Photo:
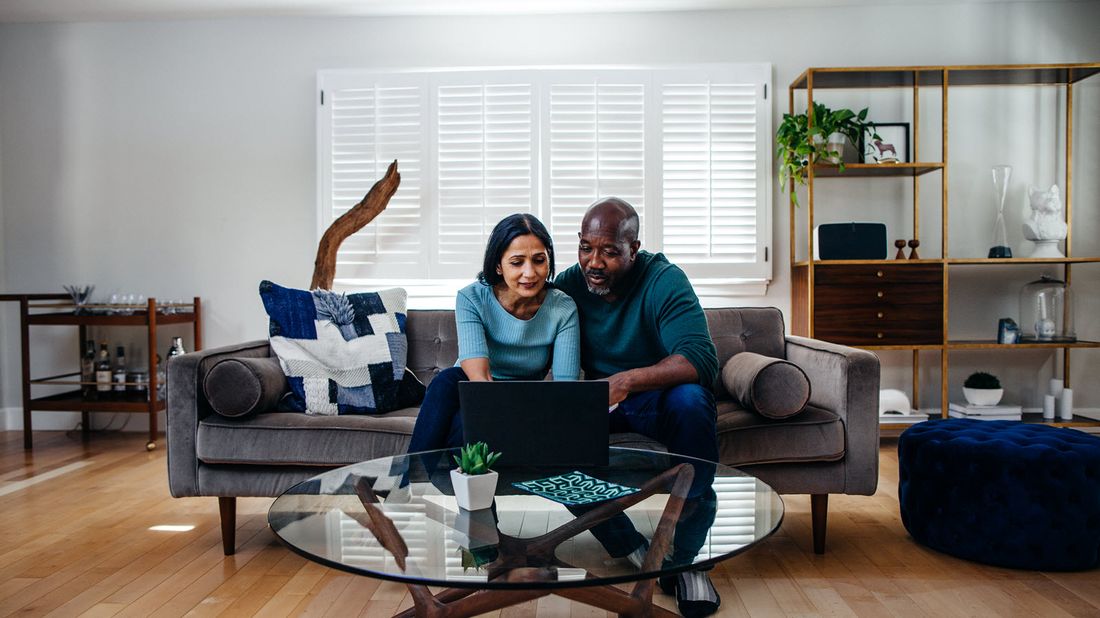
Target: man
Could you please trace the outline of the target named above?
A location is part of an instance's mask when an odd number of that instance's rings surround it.
[[[606,379],[610,384],[610,426],[612,432],[637,432],[663,443],[671,452],[717,462],[716,411],[712,388],[718,373],[718,361],[702,308],[685,274],[662,255],[640,251],[638,215],[631,205],[617,197],[599,200],[587,209],[579,234],[578,263],[561,273],[554,282],[577,303],[581,329],[581,364],[587,379]],[[715,499],[710,484],[714,472],[695,468],[696,475],[676,533],[670,561],[689,565],[701,546],[714,517]],[[694,570],[660,582],[667,593],[674,586],[680,613],[691,618],[713,614],[721,601],[707,574]],[[625,516],[619,516],[591,530],[613,557],[627,557],[638,567],[649,545]]]

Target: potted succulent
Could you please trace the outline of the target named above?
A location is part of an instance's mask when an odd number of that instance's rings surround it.
[[[991,374],[983,372],[975,372],[965,380],[963,389],[965,398],[971,405],[986,406],[992,406],[998,404],[1003,395],[1003,389],[997,377]]]
[[[866,130],[874,130],[874,123],[866,120],[868,109],[865,108],[857,113],[849,109],[831,110],[822,103],[814,103],[813,127],[809,126],[809,114],[785,114],[776,132],[776,155],[779,161],[779,177],[781,189],[785,190],[791,178],[798,184],[805,184],[805,170],[811,161],[823,160],[837,165],[840,172],[845,170],[842,154],[845,141],[856,145]],[[796,193],[792,199],[798,205]]]
[[[499,459],[500,453],[490,453],[485,441],[464,445],[454,459],[459,468],[449,471],[458,507],[470,510],[486,509],[492,504],[499,475],[490,468]]]

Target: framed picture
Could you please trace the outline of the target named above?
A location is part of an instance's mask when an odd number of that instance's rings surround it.
[[[875,131],[867,130],[862,136],[860,149],[864,163],[910,163],[909,152],[909,123],[876,123]],[[872,137],[876,131],[880,138],[876,140]]]

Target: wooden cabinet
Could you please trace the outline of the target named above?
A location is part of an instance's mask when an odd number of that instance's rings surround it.
[[[1061,352],[1066,386],[1070,385],[1071,350],[1100,347],[1100,342],[1081,338],[1072,343],[1047,342],[1001,345],[993,339],[952,338],[951,315],[952,273],[982,265],[1006,272],[1023,267],[1057,267],[1063,280],[1070,282],[1074,265],[1100,264],[1100,255],[1073,254],[1074,91],[1075,84],[1100,74],[1100,63],[1074,64],[967,66],[843,67],[806,69],[789,87],[789,109],[792,114],[812,108],[817,90],[897,91],[908,104],[911,148],[901,164],[848,163],[843,172],[835,165],[819,163],[809,167],[806,174],[806,196],[800,209],[790,200],[790,259],[792,278],[792,333],[874,350],[912,350],[912,402],[920,408],[920,353],[939,354],[940,415],[947,417],[951,351],[961,350],[999,352],[1043,348]],[[957,88],[970,86],[1056,88],[1059,116],[1055,125],[1063,132],[1060,149],[1065,218],[1069,228],[1064,258],[1009,258],[953,257],[948,249],[950,143],[948,127],[950,93]],[[923,226],[933,225],[932,244],[921,244],[920,259],[856,260],[814,260],[814,223],[829,222],[828,213],[816,209],[822,195],[840,196],[855,183],[867,183],[891,177],[911,182],[909,203],[877,204],[877,208],[900,208],[910,236],[920,241]],[[1098,421],[1077,417],[1057,425],[1099,425]],[[954,122],[972,122],[974,110],[950,116]],[[980,167],[985,162],[963,161],[963,167]],[[920,107],[931,99],[935,101],[932,111]],[[1095,216],[1095,204],[1084,204],[1085,210]],[[796,188],[793,178],[787,191],[792,195]],[[1088,308],[1078,306],[1078,316]],[[877,119],[872,105],[870,118]],[[921,212],[922,194],[926,212]],[[989,317],[994,326],[998,316]],[[998,122],[1015,122],[1007,117]]]
[[[80,411],[84,436],[89,437],[89,412],[114,412],[147,413],[149,420],[149,439],[146,447],[151,450],[157,445],[157,413],[165,409],[166,401],[157,397],[157,328],[165,325],[188,324],[192,326],[195,351],[202,349],[201,299],[195,296],[191,303],[175,305],[160,304],[150,297],[144,307],[128,307],[125,312],[75,314],[72,303],[64,301],[68,295],[4,295],[0,300],[18,301],[20,305],[23,420],[24,424],[24,448],[32,449],[32,411]],[[88,326],[130,326],[143,328],[147,344],[148,396],[142,399],[127,398],[94,400],[83,397],[79,364]],[[31,327],[41,325],[77,326],[79,347],[71,355],[77,370],[47,377],[31,377]],[[38,386],[73,387],[70,391],[36,397],[33,391]]]

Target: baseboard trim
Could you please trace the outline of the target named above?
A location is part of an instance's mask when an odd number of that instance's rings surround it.
[[[147,413],[94,412],[90,414],[91,429],[98,431],[109,429],[130,432],[148,432],[149,425]],[[32,426],[35,431],[69,431],[77,428],[81,420],[81,412],[45,411],[34,411],[32,419]],[[23,431],[22,407],[0,408],[0,430],[9,431]],[[158,413],[158,429],[163,431],[165,427],[165,415],[163,411]]]

